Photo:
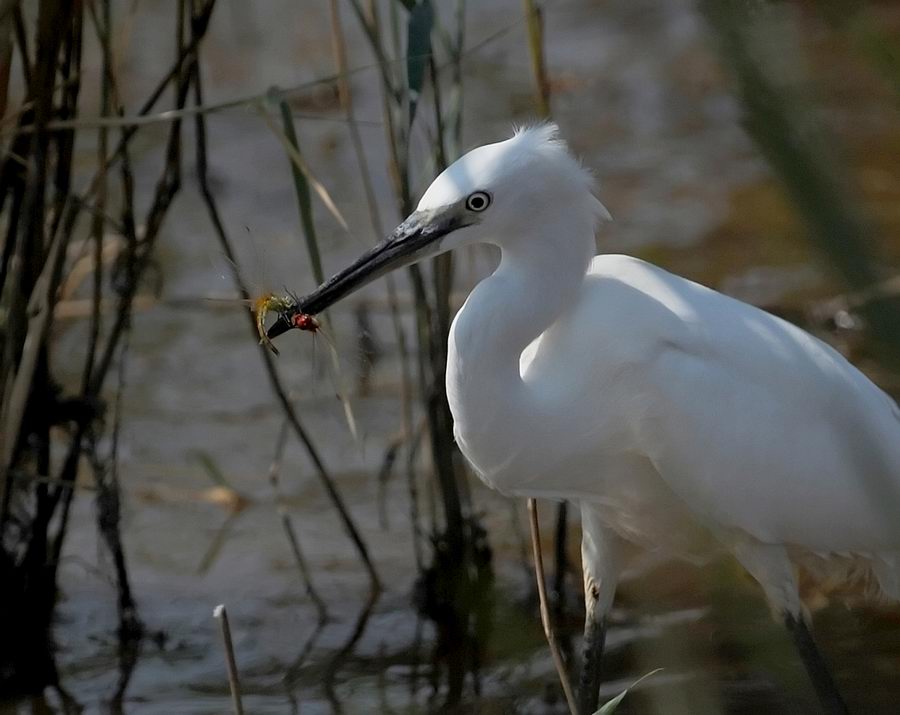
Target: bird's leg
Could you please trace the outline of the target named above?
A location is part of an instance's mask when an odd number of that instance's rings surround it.
[[[794,643],[818,697],[823,710],[828,715],[847,715],[848,709],[836,685],[824,658],[813,640],[804,617],[796,574],[784,546],[773,544],[765,544],[746,537],[733,546],[735,556],[762,587],[769,602],[782,617],[784,624],[792,636]]]
[[[586,611],[584,637],[584,651],[578,696],[579,714],[591,715],[597,710],[601,680],[601,663],[606,634],[607,616],[613,600],[618,575],[617,560],[617,537],[603,525],[595,508],[587,504],[582,504],[582,560]]]
[[[803,616],[786,613],[784,617],[784,623],[792,636],[796,647],[821,704],[824,713],[828,715],[847,715],[848,709],[834,681],[826,661],[816,645]]]
[[[602,680],[601,662],[605,641],[607,626],[605,616],[598,615],[597,609],[592,609],[588,606],[585,622],[582,669],[578,687],[578,698],[579,712],[583,715],[590,715],[598,709],[599,691]]]

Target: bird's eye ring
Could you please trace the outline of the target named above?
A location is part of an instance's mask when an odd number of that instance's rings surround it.
[[[478,212],[484,211],[491,203],[491,195],[483,191],[476,191],[469,195],[466,200],[466,208],[471,211]]]

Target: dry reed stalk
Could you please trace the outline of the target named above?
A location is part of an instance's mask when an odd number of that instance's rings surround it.
[[[319,625],[324,624],[328,619],[328,611],[325,603],[315,588],[309,568],[301,549],[299,539],[293,526],[293,522],[287,509],[279,504],[278,509],[281,521],[293,555],[307,592],[317,609]],[[284,420],[280,429],[276,444],[275,454],[269,472],[269,481],[272,486],[276,503],[280,502],[280,476],[284,450],[286,446],[289,426],[288,420]]]
[[[213,611],[213,615],[219,622],[225,650],[228,676],[233,708],[235,715],[244,715],[239,678],[234,651],[229,621],[225,605],[220,603]]]
[[[530,498],[527,502],[531,532],[535,574],[539,599],[541,619],[545,635],[571,715],[578,715],[575,696],[556,639],[551,620],[546,591],[538,516],[536,499]]]
[[[291,159],[291,167],[300,221],[307,251],[316,284],[321,285],[325,279],[323,271],[310,192],[310,183],[315,181],[313,177],[303,172],[297,162]],[[342,405],[347,425],[353,438],[358,441],[359,437],[354,412],[337,350],[329,340],[329,347],[328,351],[337,395]],[[291,152],[298,157],[302,157],[290,104],[273,89],[270,100],[273,104],[277,104],[281,116],[284,135]],[[318,317],[321,322],[323,334],[327,336],[331,331],[330,315],[326,311]],[[341,226],[348,231],[345,221]]]
[[[551,113],[550,102],[550,90],[545,61],[543,35],[543,18],[541,9],[534,0],[523,0],[524,11],[526,18],[528,34],[528,42],[536,88],[536,102],[538,110],[542,118],[549,118]]]
[[[338,0],[330,0],[332,44],[338,78],[339,99],[345,115],[349,133],[359,167],[360,175],[375,241],[380,240],[384,234],[383,222],[374,189],[369,166],[356,117],[352,91],[349,80],[350,74],[347,61],[346,41]],[[401,408],[400,443],[395,447],[412,438],[412,380],[407,345],[407,340],[401,317],[395,277],[388,274],[386,281],[388,300],[395,340],[397,344],[400,358],[400,398]],[[411,513],[417,568],[421,571],[422,561],[420,556],[419,531],[416,508],[412,505]],[[411,503],[415,493],[414,472],[407,471],[407,482]],[[380,474],[388,474],[384,468]]]
[[[15,20],[15,12],[20,0],[1,0],[0,5],[0,120],[5,118],[7,108],[9,83],[12,60],[14,24]]]
[[[548,120],[551,116],[551,95],[545,58],[544,29],[544,21],[543,10],[535,0],[523,0],[523,4],[528,34],[528,43],[535,86],[535,100],[537,111],[541,118]],[[557,507],[555,534],[554,569],[553,591],[555,596],[555,612],[561,613],[565,604],[566,573],[568,569],[567,547],[568,537],[568,504],[562,501]]]
[[[354,521],[335,482],[327,469],[314,443],[302,423],[284,386],[271,353],[263,344],[259,348],[270,385],[280,405],[286,419],[297,437],[304,446],[314,466],[316,474],[335,508],[342,523],[368,573],[373,594],[380,591],[381,583],[365,542]],[[223,222],[208,180],[207,140],[204,114],[196,114],[195,119],[197,162],[197,173],[203,199],[220,246],[228,261],[234,282],[244,300],[249,300],[251,296]],[[194,67],[195,102],[202,106],[202,86],[199,66]],[[253,335],[257,335],[254,316],[248,310],[247,315],[248,323]],[[270,126],[276,134],[284,135],[273,121]],[[272,122],[269,116],[263,109],[263,116]]]

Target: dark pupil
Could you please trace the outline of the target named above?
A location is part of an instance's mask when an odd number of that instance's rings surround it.
[[[472,209],[478,210],[482,209],[485,204],[485,200],[481,195],[477,195],[470,198],[470,205]]]

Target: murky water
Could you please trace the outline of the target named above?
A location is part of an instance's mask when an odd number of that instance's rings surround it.
[[[284,339],[279,366],[297,392],[300,414],[338,482],[388,588],[367,614],[368,581],[303,452],[291,443],[282,466],[281,504],[289,513],[331,619],[320,627],[315,606],[305,595],[267,477],[281,420],[240,309],[204,299],[231,293],[226,268],[189,171],[187,184],[168,220],[159,254],[165,281],[160,301],[136,317],[128,362],[120,452],[126,508],[123,530],[141,616],[158,637],[142,643],[122,699],[128,713],[223,713],[229,706],[223,656],[212,608],[228,604],[248,713],[419,712],[440,707],[442,682],[431,674],[433,628],[417,618],[410,599],[416,574],[406,484],[397,474],[380,498],[375,474],[400,423],[397,354],[380,283],[335,311],[336,335],[348,383],[355,386],[360,361],[354,339],[358,307],[366,304],[380,354],[367,395],[352,394],[361,437],[355,442],[345,424],[323,347],[298,334]],[[738,113],[691,2],[561,0],[547,4],[547,50],[554,88],[554,110],[564,134],[601,180],[603,199],[617,220],[600,238],[602,250],[633,252],[750,301],[802,313],[812,300],[837,293],[738,123]],[[631,712],[813,712],[811,693],[780,629],[771,621],[754,585],[727,562],[703,569],[636,556],[630,563],[609,639],[607,696],[653,668],[665,668],[625,703]],[[299,233],[289,167],[280,144],[253,109],[237,109],[209,118],[212,169],[224,219],[244,261],[260,283],[303,290],[313,287]],[[564,712],[531,597],[530,579],[508,501],[472,483],[495,553],[497,589],[494,625],[479,680],[466,682],[465,708],[486,712]],[[332,73],[326,3],[231,2],[220,7],[204,53],[208,102],[261,92],[270,85],[290,86]],[[90,712],[106,711],[120,683],[112,571],[94,530],[92,495],[85,489],[76,501],[61,576],[63,595],[56,632],[64,687]],[[853,71],[820,77],[835,100],[828,116],[846,139],[868,205],[883,224],[888,257],[900,258],[900,146],[896,105],[885,87],[857,63]],[[466,63],[465,140],[468,146],[506,136],[512,120],[529,117],[531,81],[518,0],[470,4],[469,45],[507,29],[469,55]],[[819,618],[821,638],[849,699],[866,712],[892,712],[900,691],[900,624],[881,614],[828,608]],[[300,121],[300,146],[352,225],[352,238],[321,210],[319,224],[327,269],[336,269],[372,240],[346,128],[337,121]],[[121,69],[133,107],[170,61],[168,2],[141,2],[132,21],[122,18]],[[397,219],[387,177],[375,74],[368,71],[353,79],[363,130],[387,224]],[[153,185],[160,129],[144,129],[135,167],[144,196]],[[239,514],[218,503],[205,463],[211,461],[248,502]],[[491,255],[475,250],[458,261],[461,292],[489,268]],[[577,649],[580,576],[573,573],[565,632]],[[349,12],[352,67],[372,63]],[[311,89],[308,107],[329,108],[329,93]],[[56,337],[75,346],[83,326],[73,323]],[[834,49],[812,41],[817,58]],[[809,20],[810,38],[822,30]]]

